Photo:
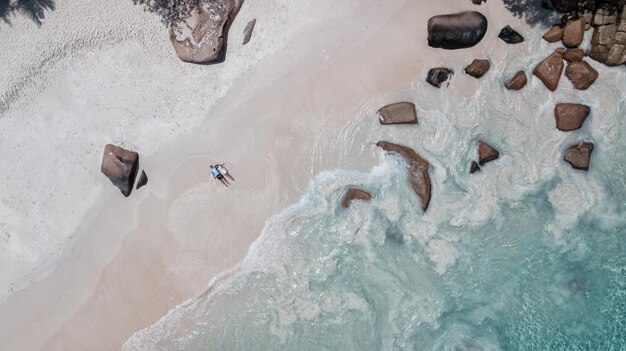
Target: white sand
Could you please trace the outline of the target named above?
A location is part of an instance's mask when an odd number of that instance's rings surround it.
[[[1,26],[0,44],[9,50],[0,52],[0,71],[6,79],[0,82],[0,149],[10,150],[12,157],[0,157],[0,266],[7,270],[0,278],[0,345],[9,350],[116,350],[132,333],[153,323],[174,306],[202,292],[212,277],[238,263],[263,227],[265,219],[297,199],[312,176],[320,170],[338,168],[369,169],[376,159],[371,143],[381,134],[374,115],[380,105],[404,98],[406,89],[422,82],[429,67],[445,64],[458,72],[452,80],[470,98],[481,83],[461,71],[475,57],[490,57],[493,71],[506,56],[534,50],[529,46],[506,47],[494,38],[505,23],[527,28],[494,1],[479,7],[468,2],[444,1],[427,8],[414,1],[346,1],[342,4],[330,0],[306,2],[246,1],[231,30],[226,63],[210,66],[186,65],[177,59],[157,18],[132,5],[132,1],[60,1],[40,29],[25,19],[15,17],[13,27]],[[427,49],[425,23],[431,15],[477,8],[489,18],[489,32],[480,45],[460,52]],[[150,179],[148,185],[125,199],[99,171],[102,146],[110,141],[138,151]],[[208,178],[208,163],[218,161],[228,162],[237,181],[229,190]],[[257,24],[250,44],[241,47],[242,31],[249,19],[257,17]]]

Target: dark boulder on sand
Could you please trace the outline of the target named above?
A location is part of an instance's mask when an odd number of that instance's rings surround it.
[[[443,67],[436,67],[438,68],[433,68],[429,70],[426,81],[433,86],[440,88],[443,83],[449,79],[452,74],[454,74],[453,70]]]
[[[481,77],[488,71],[490,67],[490,63],[488,60],[478,59],[474,59],[471,64],[466,67],[465,70],[466,73],[476,78],[480,78]]]
[[[590,107],[582,104],[568,103],[557,103],[554,110],[557,129],[564,131],[570,131],[580,129],[590,112]]]
[[[476,173],[476,172],[480,171],[480,166],[474,161],[472,161],[470,167],[470,174]]]
[[[453,14],[441,15],[431,17],[428,21],[427,27],[428,35],[428,45],[435,48],[454,49],[468,48],[473,46],[480,42],[484,36],[487,30],[488,22],[486,17],[480,13],[475,11],[468,11]]]
[[[542,37],[542,38],[548,42],[553,43],[562,40],[563,34],[563,29],[560,25],[555,25],[550,28]]]
[[[577,62],[573,62],[568,65],[565,72],[566,77],[571,81],[576,89],[580,90],[584,90],[588,88],[599,77],[599,73],[585,61],[579,61]]]
[[[569,48],[564,51],[562,55],[563,59],[564,59],[569,62],[575,62],[582,61],[584,57],[584,52],[582,49],[578,48]]]
[[[581,44],[584,38],[585,27],[586,23],[584,18],[580,17],[581,18],[570,20],[568,21],[563,29],[563,36],[562,40],[564,45],[569,48],[574,48]]]
[[[566,149],[564,157],[565,161],[571,164],[572,167],[579,170],[583,170],[587,171],[589,167],[590,157],[592,152],[594,148],[594,144],[590,142],[582,142],[577,145],[573,145]]]
[[[252,19],[254,20],[249,21],[244,30],[244,37],[242,42],[242,46],[243,45],[247,44],[250,40],[256,23],[256,19]]]
[[[515,44],[523,42],[524,40],[523,36],[516,31],[508,25],[501,30],[498,36],[503,41],[508,44]]]
[[[224,61],[226,53],[226,47],[228,31],[232,23],[242,4],[242,0],[225,0],[223,4],[220,2],[207,2],[207,5],[199,11],[194,13],[192,20],[195,24],[190,36],[182,40],[178,39],[174,27],[170,25],[169,32],[169,36],[171,43],[180,59],[185,62],[204,64],[220,63]],[[185,25],[181,24],[181,28]]]
[[[148,180],[147,174],[146,174],[144,170],[142,170],[136,185],[136,189],[138,189],[142,187],[147,184]]]
[[[498,158],[499,154],[498,150],[493,147],[485,142],[481,140],[478,143],[479,163],[481,166],[488,162],[492,161]]]
[[[408,165],[408,169],[409,181],[413,190],[421,200],[422,208],[426,212],[431,198],[431,184],[428,172],[429,168],[429,162],[424,159],[412,149],[401,145],[399,145],[384,141],[379,141],[376,145],[386,151],[396,153],[405,159]]]
[[[523,88],[527,83],[527,77],[524,71],[518,71],[512,78],[505,82],[505,87],[510,90],[519,90]]]
[[[400,102],[384,106],[380,109],[377,114],[379,119],[380,124],[384,125],[397,124],[417,124],[417,119],[415,105],[409,102]]]
[[[139,156],[137,152],[132,152],[123,148],[110,144],[105,145],[101,166],[101,172],[110,179],[113,184],[118,187],[124,196],[128,197],[132,190],[138,169]]]
[[[360,189],[353,188],[349,188],[342,199],[341,204],[342,208],[349,208],[350,205],[353,200],[362,200],[367,201],[371,200],[372,197],[370,193]]]
[[[558,86],[564,66],[564,63],[560,52],[556,51],[555,52],[537,64],[532,73],[539,78],[549,90],[554,91]]]

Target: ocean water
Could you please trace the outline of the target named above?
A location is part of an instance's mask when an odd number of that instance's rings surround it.
[[[493,65],[491,71],[479,82],[455,76],[447,90],[430,89],[418,75],[412,88],[389,92],[373,97],[360,118],[347,124],[336,145],[325,144],[344,153],[340,145],[352,143],[378,156],[377,164],[367,173],[344,170],[324,171],[314,177],[300,201],[268,220],[264,231],[239,266],[215,279],[205,293],[180,305],[155,324],[134,334],[124,345],[124,350],[568,350],[626,350],[626,98],[626,72],[621,68],[600,68],[601,78],[587,91],[574,91],[564,77],[557,92],[549,94],[537,79],[531,79],[524,91],[513,93],[502,89],[503,78],[552,50],[544,46],[540,52],[520,56],[512,55]],[[407,183],[405,162],[395,155],[357,145],[382,139],[410,146],[431,162],[433,198],[426,213]],[[412,100],[418,108],[418,126],[378,127],[373,112],[382,101]],[[591,104],[592,113],[581,130],[564,134],[554,127],[553,104],[567,101]],[[562,160],[564,148],[586,139],[596,143],[589,172],[575,170]],[[500,149],[501,158],[486,165],[480,173],[469,175],[469,162],[476,157],[476,142],[481,138]],[[338,205],[347,188],[356,186],[372,193],[372,201],[355,201],[348,210]],[[453,86],[477,84],[479,88],[460,90]],[[528,41],[540,46],[538,34]]]

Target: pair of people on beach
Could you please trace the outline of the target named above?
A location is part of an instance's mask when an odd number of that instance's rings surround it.
[[[226,178],[227,176],[231,181],[235,181],[234,177],[230,174],[228,168],[227,169],[223,163],[220,164],[214,165],[210,165],[210,171],[214,178],[218,180],[227,187],[230,185],[230,184]]]

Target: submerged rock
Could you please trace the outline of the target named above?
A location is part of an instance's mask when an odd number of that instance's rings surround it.
[[[395,124],[417,124],[417,119],[415,105],[409,102],[399,102],[382,107],[378,112],[378,116],[380,124],[384,125]]]
[[[509,44],[515,44],[523,42],[524,40],[523,36],[516,31],[508,25],[501,30],[498,36],[500,39]]]
[[[554,91],[558,86],[564,66],[564,62],[560,53],[555,51],[555,52],[537,64],[532,73],[539,78],[549,90]]]
[[[443,67],[436,67],[438,68],[433,68],[429,70],[427,78],[427,82],[435,87],[440,88],[442,84],[449,79],[450,75],[454,74],[453,70]]]
[[[569,48],[574,48],[581,44],[584,38],[585,26],[586,23],[583,17],[568,21],[563,30],[563,36],[562,40],[564,45]]]
[[[101,172],[110,179],[113,184],[118,187],[124,196],[128,197],[132,191],[138,168],[139,156],[137,152],[132,152],[123,148],[110,144],[105,145],[101,166]]]
[[[242,42],[242,46],[243,45],[247,44],[250,40],[256,23],[256,19],[252,19],[254,20],[249,21],[244,30],[244,37]]]
[[[554,110],[557,128],[563,131],[570,131],[580,129],[590,112],[590,107],[582,104],[568,103],[557,103]]]
[[[585,61],[580,61],[578,62],[573,62],[568,65],[565,72],[566,77],[570,79],[576,89],[580,90],[584,90],[588,88],[599,77],[599,73]]]
[[[583,170],[587,171],[589,167],[590,157],[592,152],[594,148],[594,144],[590,142],[582,142],[577,145],[570,146],[565,152],[564,159],[566,162],[570,163],[572,167],[579,170]]]
[[[584,57],[584,52],[582,49],[578,48],[569,48],[571,49],[567,49],[563,52],[562,56],[566,61],[571,62],[575,62],[582,61]]]
[[[481,140],[480,140],[478,144],[479,162],[481,166],[488,162],[492,161],[498,158],[499,154],[498,150],[493,147],[485,142]]]
[[[354,188],[349,188],[342,199],[341,204],[342,208],[349,208],[350,205],[353,200],[362,200],[367,201],[371,200],[372,197],[370,193],[366,191],[360,189]]]
[[[518,71],[511,79],[505,82],[505,87],[510,90],[519,90],[523,88],[527,83],[527,77],[524,71]]]
[[[144,170],[142,170],[136,185],[136,189],[138,189],[142,187],[147,184],[148,180],[147,174],[146,174]]]
[[[548,42],[553,43],[561,40],[563,36],[563,29],[560,25],[555,25],[550,28],[542,37],[542,38]]]
[[[242,4],[242,0],[225,0],[223,4],[215,2],[207,2],[208,7],[203,7],[201,11],[195,12],[191,19],[195,24],[192,31],[191,36],[181,40],[178,39],[173,26],[169,27],[169,36],[171,43],[180,59],[185,62],[204,64],[220,63],[225,60],[228,31],[232,23]]]
[[[476,173],[476,172],[480,171],[480,166],[474,161],[472,161],[470,167],[470,174]]]
[[[490,62],[487,60],[478,59],[474,59],[471,64],[466,67],[465,70],[466,73],[476,78],[480,78],[481,77],[489,70],[490,66]]]
[[[409,180],[413,190],[421,200],[422,208],[426,212],[430,201],[431,195],[431,184],[428,172],[429,168],[429,162],[424,159],[412,149],[401,145],[399,145],[384,141],[378,141],[377,146],[388,152],[395,152],[405,159],[408,165]]]
[[[452,49],[458,49],[472,47],[481,41],[486,32],[488,24],[487,18],[479,12],[473,11],[467,11],[453,14],[441,15],[431,17],[428,21],[427,27],[428,35],[428,45],[435,48]]]

